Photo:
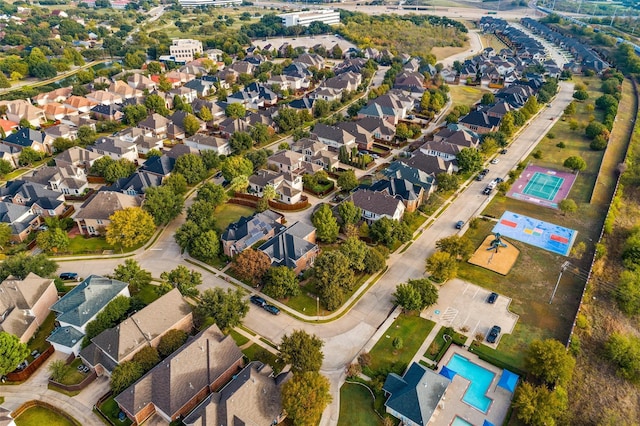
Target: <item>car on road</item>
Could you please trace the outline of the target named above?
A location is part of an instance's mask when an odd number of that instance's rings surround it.
[[[495,158],[491,160],[490,163],[493,164],[498,164],[500,160],[497,158]]]
[[[484,175],[488,174],[491,171],[487,168],[486,168],[484,169],[480,172],[480,173]]]
[[[59,277],[60,279],[66,281],[71,281],[71,280],[75,281],[79,281],[79,277],[77,273],[71,272],[64,272],[59,275]]]
[[[408,114],[407,119],[411,120],[415,119],[415,115],[409,115]]]
[[[486,338],[487,342],[491,343],[495,343],[497,340],[499,336],[501,331],[501,327],[494,325],[489,332],[489,333]]]
[[[492,292],[487,299],[487,303],[492,304],[494,304],[496,301],[498,297],[498,294],[494,292]]]
[[[456,229],[462,229],[462,228],[464,225],[464,221],[458,221],[455,226]]]
[[[500,152],[500,154],[507,154],[508,150],[507,152],[507,149],[502,149]]]
[[[252,303],[258,306],[263,307],[266,305],[266,300],[261,297],[256,295],[252,295],[250,298],[251,303]]]
[[[491,188],[487,187],[483,190],[483,194],[486,195],[490,195],[492,190]]]
[[[277,315],[280,314],[280,309],[275,306],[268,304],[267,304],[262,307],[265,309],[265,310],[273,315]]]
[[[494,181],[499,184],[500,183],[504,182],[504,179],[499,177],[497,178],[495,178]]]

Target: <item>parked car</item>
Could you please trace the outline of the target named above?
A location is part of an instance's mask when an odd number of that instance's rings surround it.
[[[464,225],[464,221],[458,221],[455,226],[456,229],[462,229],[462,228]]]
[[[263,307],[266,305],[266,300],[261,297],[256,295],[252,295],[250,298],[251,303],[252,303],[258,306]]]
[[[476,181],[482,181],[486,175],[481,173],[476,176]]]
[[[492,292],[487,299],[487,303],[492,304],[494,304],[496,301],[498,297],[498,294],[494,292]]]
[[[500,154],[507,154],[508,150],[507,152],[507,149],[502,149],[500,152]]]
[[[488,168],[484,168],[486,169],[483,169],[480,173],[485,175],[489,173],[490,170]]]
[[[500,160],[497,158],[493,158],[495,159],[492,159],[490,163],[493,164],[498,164]]]
[[[494,325],[487,336],[486,340],[490,343],[495,343],[497,340],[501,331],[501,327]]]
[[[490,195],[492,191],[492,189],[488,187],[487,187],[483,190],[483,194],[486,195]]]
[[[59,277],[62,280],[68,281],[72,280],[75,281],[79,281],[79,277],[77,273],[71,272],[64,272],[60,274]]]
[[[273,315],[277,315],[280,314],[280,309],[275,306],[269,304],[265,304],[263,307],[265,310]]]

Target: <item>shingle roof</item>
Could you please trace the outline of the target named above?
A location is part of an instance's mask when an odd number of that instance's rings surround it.
[[[169,157],[162,155],[164,156],[154,156],[146,160],[141,167],[143,171],[161,176],[165,176],[169,175],[172,171],[175,165],[176,159]]]
[[[94,316],[99,312],[124,289],[128,287],[128,283],[95,275],[91,275],[75,287],[52,306],[51,310],[58,313],[57,321],[67,323],[79,327],[83,326]]]
[[[15,145],[19,145],[25,147],[30,147],[35,140],[35,142],[44,143],[45,134],[41,131],[37,131],[27,127],[25,127],[20,129],[16,132],[6,136],[4,140]]]
[[[270,210],[267,210],[248,217],[242,217],[236,222],[229,225],[221,236],[221,241],[235,241],[234,245],[239,252],[251,246],[262,239],[272,231],[279,232],[283,226],[279,222],[283,216]]]
[[[143,194],[147,188],[152,187],[160,186],[163,178],[157,175],[138,170],[131,175],[127,177],[119,179],[110,186],[101,188],[100,191],[112,191],[124,193],[133,191],[137,194]]]
[[[288,228],[283,230],[258,248],[258,250],[262,251],[270,257],[273,266],[287,266],[292,268],[296,268],[296,261],[311,251],[317,250],[317,246],[303,238],[305,238],[316,229],[301,222],[296,222]]]
[[[390,195],[380,192],[376,192],[364,189],[360,189],[353,193],[350,198],[354,204],[364,210],[380,215],[386,215],[392,218],[398,208],[398,204],[402,202]]]
[[[57,327],[46,340],[49,342],[58,344],[70,348],[76,345],[78,342],[84,338],[84,333],[71,326]]]
[[[138,207],[142,204],[142,199],[138,197],[111,191],[105,191],[97,193],[91,198],[84,203],[74,217],[74,219],[108,219],[115,211],[122,210],[128,207]]]
[[[413,201],[418,199],[418,195],[422,188],[412,183],[405,179],[392,178],[387,180],[380,180],[371,185],[368,189],[372,191],[383,192],[402,200]]]
[[[41,296],[50,286],[54,286],[53,279],[42,278],[33,273],[29,273],[23,280],[13,279],[11,276],[0,284],[0,312],[3,316],[3,320],[0,323],[0,330],[13,334],[17,336],[22,336],[35,318],[33,315],[25,315],[24,311],[32,309],[39,300]]]

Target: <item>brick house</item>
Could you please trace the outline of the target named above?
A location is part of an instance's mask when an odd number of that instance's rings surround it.
[[[268,255],[272,263],[272,266],[286,266],[292,269],[298,274],[312,266],[319,252],[319,248],[316,244],[316,229],[301,222],[296,222],[289,227],[283,230],[259,247],[258,249]]]

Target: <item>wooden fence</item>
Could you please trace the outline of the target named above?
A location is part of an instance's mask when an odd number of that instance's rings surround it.
[[[69,392],[74,392],[83,390],[85,388],[97,378],[96,372],[93,369],[85,378],[84,380],[77,384],[69,385],[63,384],[56,381],[50,378],[48,383]]]
[[[18,408],[11,413],[11,417],[14,419],[22,414],[27,410],[31,408],[39,406],[44,407],[62,416],[70,422],[68,423],[78,426],[82,425],[75,419],[63,411],[56,407],[46,402],[42,401],[32,400],[33,401],[28,401],[23,404]]]
[[[14,382],[21,382],[26,380],[48,359],[55,351],[53,346],[49,346],[39,357],[33,360],[34,361],[21,371],[17,371],[11,372],[6,374],[7,380]]]

